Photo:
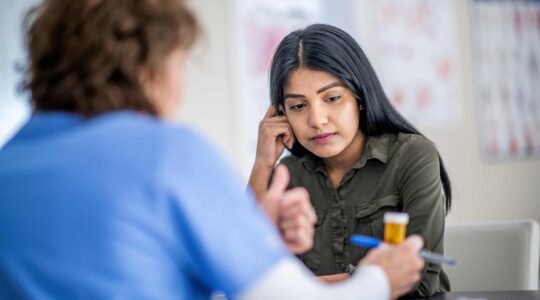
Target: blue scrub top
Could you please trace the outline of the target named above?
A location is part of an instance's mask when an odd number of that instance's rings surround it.
[[[0,150],[0,299],[27,298],[52,299],[87,299],[110,298],[143,299],[207,299],[212,290],[220,290],[229,295],[237,294],[256,280],[275,263],[288,255],[275,228],[249,195],[245,194],[236,175],[206,142],[188,129],[133,112],[118,112],[87,119],[68,113],[36,113],[14,138]]]

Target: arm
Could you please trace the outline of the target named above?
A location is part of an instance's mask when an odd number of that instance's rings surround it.
[[[444,203],[440,176],[439,157],[438,153],[434,145],[429,140],[420,140],[411,143],[405,146],[402,153],[402,164],[399,169],[401,181],[401,192],[403,199],[403,210],[410,215],[410,221],[408,227],[408,234],[418,234],[425,238],[426,249],[439,253],[443,253],[444,222],[445,215],[444,212]],[[439,290],[439,276],[441,269],[441,265],[431,264],[427,264],[423,272],[422,280],[419,283],[415,292],[422,296],[430,296]]]
[[[254,192],[257,199],[260,200],[267,190],[274,166],[284,150],[286,144],[291,149],[294,141],[292,130],[285,116],[277,116],[274,106],[270,105],[259,125],[256,157],[249,180],[249,185]]]
[[[308,251],[313,245],[314,225],[316,217],[309,200],[309,196],[304,188],[296,188],[285,192],[289,180],[288,173],[275,176],[273,184],[280,187],[276,187],[283,196],[275,201],[268,201],[268,186],[274,169],[274,165],[285,149],[285,144],[292,148],[293,140],[292,131],[285,116],[276,116],[274,107],[270,105],[263,119],[260,123],[256,157],[249,181],[249,185],[253,191],[261,206],[278,227],[283,238],[289,250],[294,253],[299,254]]]
[[[318,276],[318,278],[325,282],[330,283],[340,282],[345,280],[349,278],[351,274],[347,273],[338,273],[340,274],[336,274],[328,275]]]
[[[238,299],[244,300],[255,299],[346,299],[394,299],[402,295],[411,289],[420,277],[420,271],[424,263],[417,254],[422,245],[421,238],[413,237],[398,247],[393,247],[386,245],[373,250],[362,261],[354,274],[350,276],[348,280],[333,284],[327,284],[315,278],[298,260],[289,260],[281,262],[272,268],[265,275],[239,294]]]
[[[273,167],[275,163],[270,167],[259,164],[256,160],[252,169],[248,183],[249,186],[253,191],[255,195],[256,199],[260,200],[268,190],[268,185],[272,177]]]

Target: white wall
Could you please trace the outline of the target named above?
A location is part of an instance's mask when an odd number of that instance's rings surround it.
[[[448,167],[454,186],[455,197],[454,208],[448,218],[449,222],[480,220],[529,218],[540,222],[540,160],[531,160],[511,161],[499,163],[489,163],[483,162],[480,156],[475,105],[475,92],[473,84],[473,66],[470,32],[471,28],[469,14],[468,0],[460,0],[458,5],[459,27],[463,75],[463,99],[459,99],[464,109],[464,119],[460,126],[449,130],[425,130],[425,133],[437,143]]]
[[[195,0],[190,2],[193,9],[196,13],[203,28],[203,34],[193,50],[187,68],[184,99],[179,115],[179,119],[192,125],[212,140],[217,147],[231,160],[239,161],[240,157],[235,157],[236,149],[235,142],[235,105],[232,75],[231,52],[231,41],[228,30],[227,7],[225,1]]]
[[[448,217],[448,223],[457,223],[467,221],[530,218],[540,222],[540,160],[511,161],[500,163],[484,163],[480,157],[475,108],[470,37],[469,9],[467,0],[459,0],[457,7],[460,46],[461,68],[463,73],[461,99],[456,99],[457,105],[463,110],[461,122],[452,128],[444,129],[424,127],[420,129],[437,144],[444,159],[453,184],[454,198],[453,208]],[[227,60],[231,57],[232,37],[227,25],[231,16],[225,0],[192,0],[191,4],[206,29],[208,41],[204,46],[206,53],[202,58],[204,63],[193,62],[188,72],[188,90],[182,117],[190,123],[200,128],[220,147],[238,167],[244,158],[234,154],[242,152],[235,143],[235,123],[238,116],[234,114],[234,82],[231,78],[233,66],[227,65]]]
[[[23,41],[21,28],[23,15],[28,8],[38,0],[0,0],[0,148],[14,133],[23,123],[29,115],[30,111],[28,104],[24,95],[17,93],[16,85],[17,87],[20,77],[15,68],[16,63],[22,63],[24,58],[22,42]]]

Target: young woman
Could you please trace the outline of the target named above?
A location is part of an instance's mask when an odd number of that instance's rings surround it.
[[[174,115],[181,101],[184,60],[199,28],[194,17],[180,0],[45,0],[29,14],[27,33],[28,67],[24,79],[34,109],[32,117],[0,151],[0,299],[91,299],[114,298],[137,299],[208,299],[214,289],[237,299],[385,299],[406,293],[419,278],[423,263],[417,254],[422,240],[411,238],[404,246],[373,250],[362,263],[359,272],[344,285],[327,286],[320,283],[287,251],[301,251],[310,240],[314,220],[309,218],[309,202],[306,191],[301,188],[286,191],[288,176],[285,168],[276,170],[275,180],[261,202],[265,215],[243,191],[225,162],[204,140],[186,127],[171,123],[167,119]],[[280,223],[300,220],[299,224],[284,228]],[[278,225],[286,238],[284,244],[274,225]]]
[[[436,147],[396,111],[388,100],[372,67],[358,44],[344,31],[328,25],[317,24],[288,34],[279,45],[273,59],[270,74],[270,87],[271,105],[260,124],[257,154],[249,183],[257,195],[262,195],[266,190],[276,162],[286,146],[293,154],[281,160],[291,173],[290,187],[302,186],[307,188],[318,217],[314,247],[299,257],[317,275],[335,275],[322,277],[329,281],[340,280],[368,251],[350,244],[350,234],[363,234],[383,238],[383,214],[388,211],[402,211],[411,215],[407,234],[421,234],[425,239],[427,249],[443,254],[444,217],[451,205],[450,182]],[[415,293],[428,297],[436,292],[449,290],[449,280],[439,265],[427,264]]]

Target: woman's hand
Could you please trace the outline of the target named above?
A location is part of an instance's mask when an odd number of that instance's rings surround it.
[[[285,116],[278,116],[273,105],[270,105],[267,110],[263,118],[259,124],[258,138],[255,165],[266,168],[273,168],[276,162],[284,151],[286,145],[291,149],[294,142],[294,138],[292,130]]]
[[[274,106],[270,105],[262,120],[259,125],[259,129],[256,156],[249,181],[249,185],[254,192],[257,199],[261,200],[267,190],[268,184],[275,164],[284,151],[286,145],[291,149],[294,142],[292,130],[285,116],[277,116]]]

